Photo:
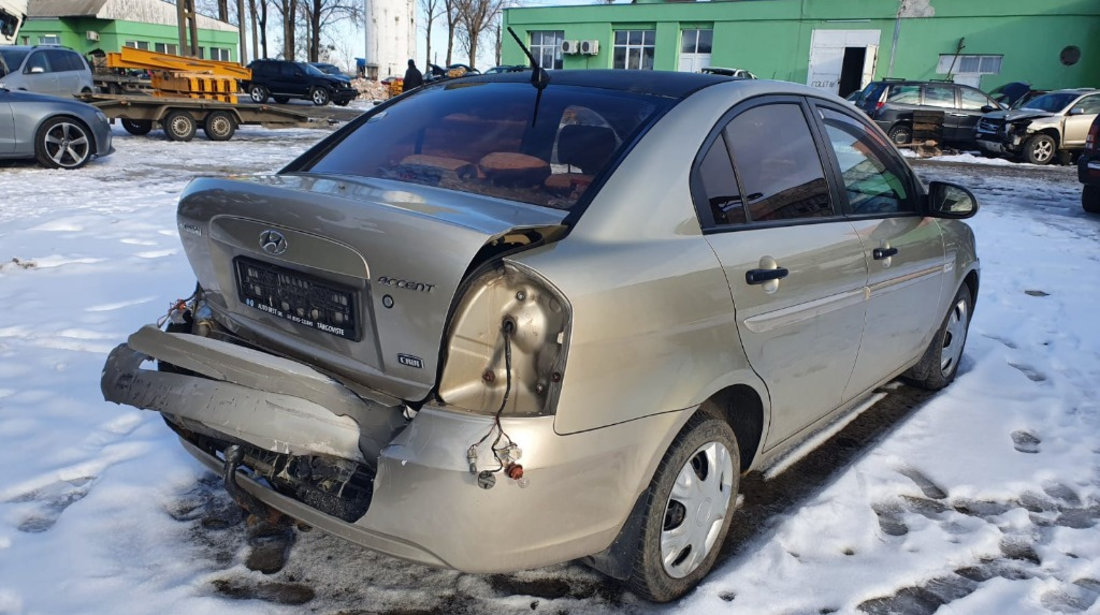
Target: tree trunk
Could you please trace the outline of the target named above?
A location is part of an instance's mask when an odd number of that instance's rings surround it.
[[[259,33],[262,52],[261,58],[265,59],[269,57],[267,34],[268,14],[268,5],[267,0],[258,0],[260,9],[259,22]]]
[[[260,59],[259,52],[259,33],[258,26],[256,0],[249,0],[249,12],[252,35],[252,53],[253,59]]]
[[[310,61],[317,62],[320,60],[319,54],[321,45],[320,41],[321,37],[321,18],[322,0],[312,0],[311,42],[310,43]]]
[[[297,13],[297,0],[282,0],[287,10],[283,13],[283,26],[284,40],[283,59],[293,61],[295,58],[295,16]]]
[[[427,38],[426,49],[426,60],[424,66],[424,72],[427,73],[427,68],[431,61],[431,44],[432,24],[431,15],[429,18],[426,29]]]
[[[228,0],[218,0],[217,4],[218,8],[218,20],[224,22],[228,22]]]

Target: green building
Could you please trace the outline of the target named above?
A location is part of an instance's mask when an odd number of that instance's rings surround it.
[[[1027,81],[1037,88],[1100,87],[1100,0],[760,0],[692,1],[636,0],[631,4],[508,8],[503,23],[515,30],[547,68],[623,68],[692,71],[708,66],[748,69],[759,77],[803,83],[844,95],[877,78],[951,79],[987,90],[1011,81]],[[526,58],[512,39],[505,37],[502,55],[504,64],[525,64]]]
[[[162,0],[30,0],[27,19],[19,34],[19,43],[28,45],[45,44],[61,44],[82,53],[119,51],[123,46],[174,54],[179,54],[176,5]],[[238,60],[238,30],[236,26],[200,15],[196,18],[201,58],[229,61]]]

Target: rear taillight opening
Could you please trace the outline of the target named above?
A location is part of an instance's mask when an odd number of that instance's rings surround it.
[[[1094,121],[1086,137],[1085,148],[1092,150],[1097,148],[1100,143],[1100,121]]]

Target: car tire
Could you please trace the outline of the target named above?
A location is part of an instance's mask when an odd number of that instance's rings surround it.
[[[163,128],[169,140],[185,142],[190,141],[194,136],[197,127],[194,118],[187,111],[177,110],[168,113],[162,121]]]
[[[322,87],[313,87],[309,93],[309,97],[315,106],[323,106],[329,103],[330,96],[327,90]]]
[[[206,116],[203,125],[203,130],[207,138],[212,141],[227,141],[231,139],[235,133],[237,126],[234,118],[228,111],[213,111]]]
[[[629,585],[637,595],[654,602],[667,602],[683,596],[702,580],[714,565],[730,526],[740,480],[740,456],[735,434],[729,424],[704,408],[691,418],[670,446],[658,468],[644,498],[641,540],[634,558]]]
[[[82,123],[72,118],[64,117],[56,117],[48,120],[39,127],[35,137],[35,157],[42,166],[50,168],[76,169],[85,165],[92,157],[95,150],[94,138],[90,130]]]
[[[258,104],[262,104],[268,100],[269,92],[267,88],[258,84],[252,84],[248,90],[249,96],[253,103]]]
[[[1083,209],[1089,213],[1100,213],[1100,186],[1090,185],[1084,185],[1082,190],[1081,201]]]
[[[285,104],[289,102],[290,98],[286,96],[274,96],[273,98],[276,103],[281,104]]]
[[[1031,136],[1025,141],[1023,149],[1023,156],[1026,161],[1033,164],[1044,165],[1049,163],[1054,159],[1057,149],[1057,144],[1054,138],[1047,134],[1043,133],[1039,133]]]
[[[942,323],[919,362],[902,375],[909,384],[928,390],[939,390],[947,386],[955,379],[965,343],[972,312],[973,300],[969,287],[965,283],[960,286]]]
[[[153,122],[149,120],[136,120],[125,118],[121,118],[121,126],[129,133],[136,136],[140,136],[148,134],[152,130]]]
[[[888,133],[890,140],[896,145],[901,145],[910,143],[912,140],[912,129],[907,124],[898,124],[891,127]]]

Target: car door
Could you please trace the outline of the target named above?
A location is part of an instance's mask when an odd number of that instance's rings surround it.
[[[59,95],[60,91],[56,73],[52,69],[47,55],[46,50],[36,50],[29,55],[24,65],[22,89],[39,93]]]
[[[11,95],[4,91],[0,90],[0,154],[6,154],[14,152],[15,146],[15,128],[13,112],[9,100]]]
[[[1073,103],[1067,112],[1064,122],[1064,129],[1063,146],[1069,148],[1083,148],[1085,140],[1092,122],[1100,112],[1100,93],[1086,96]]]
[[[828,161],[833,170],[835,183],[843,188],[841,204],[862,243],[863,256],[868,270],[866,322],[854,371],[845,391],[845,397],[857,396],[896,373],[921,355],[941,315],[938,310],[942,293],[945,252],[939,224],[921,213],[921,192],[915,179],[897,153],[864,121],[841,106],[821,101],[815,103],[816,115],[828,146]]]
[[[51,71],[54,75],[57,88],[57,96],[71,96],[79,91],[79,58],[71,52],[61,49],[50,49],[46,51]]]
[[[820,419],[842,403],[844,390],[855,362],[864,320],[864,288],[867,276],[862,244],[852,225],[839,214],[806,114],[809,109],[799,97],[768,97],[735,108],[705,143],[693,176],[693,193],[708,241],[722,265],[731,291],[741,343],[751,365],[767,386],[772,416],[765,446],[772,447]]]
[[[998,104],[979,90],[959,85],[959,106],[955,113],[957,113],[957,126],[955,140],[965,142],[973,142],[975,138],[976,127],[978,122],[984,114],[981,108],[986,107],[1000,108]]]
[[[921,87],[923,104],[929,111],[942,111],[944,116],[942,129],[944,141],[956,141],[958,138],[960,122],[955,87],[949,84],[925,84]]]

